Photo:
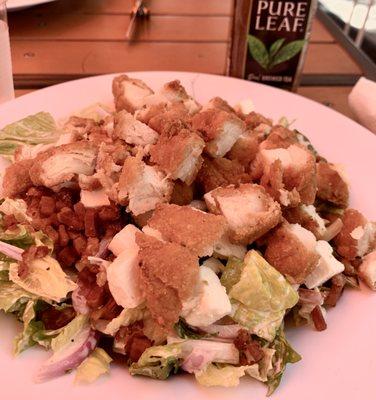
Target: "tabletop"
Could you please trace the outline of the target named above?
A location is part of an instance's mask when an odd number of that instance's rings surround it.
[[[9,14],[14,77],[17,96],[50,85],[87,76],[116,72],[143,70],[170,70],[203,72],[225,75],[227,70],[233,8],[233,0],[186,0],[182,1],[162,0],[150,0],[146,2],[150,10],[150,17],[145,21],[138,24],[134,40],[130,41],[124,37],[129,23],[133,0],[60,0],[54,2]],[[362,71],[356,62],[350,57],[318,19],[314,19],[303,75],[310,84],[299,86],[298,93],[327,105],[351,117],[351,112],[347,104],[347,96],[352,88],[348,86],[324,86],[320,84],[321,77],[334,76],[360,76]]]

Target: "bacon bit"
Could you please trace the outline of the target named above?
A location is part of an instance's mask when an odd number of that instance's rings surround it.
[[[59,233],[51,226],[47,226],[45,230],[45,233],[51,238],[54,243],[58,242],[59,238]]]
[[[299,297],[299,303],[302,304],[314,304],[321,305],[322,303],[322,297],[321,293],[315,290],[309,289],[300,288],[298,289]]]
[[[86,267],[79,272],[77,282],[79,289],[79,295],[83,296],[86,300],[87,306],[92,310],[96,310],[101,306],[105,304],[107,294],[106,287],[99,287],[96,282],[96,275],[99,270],[98,266],[91,265],[91,266]]]
[[[74,239],[73,240],[73,246],[76,251],[79,255],[81,255],[85,252],[87,244],[86,241],[85,237],[82,235],[80,235]]]
[[[333,307],[335,307],[337,303],[343,292],[346,282],[344,275],[342,273],[334,276],[331,280],[331,287],[325,299],[325,300],[324,304]]]
[[[19,265],[18,274],[21,279],[25,278],[28,275],[29,271],[29,267],[31,262],[36,259],[43,258],[49,253],[49,250],[47,246],[38,246],[32,245],[34,246],[31,246],[22,253],[22,260]]]
[[[106,222],[111,222],[115,221],[120,218],[120,213],[118,208],[114,205],[109,205],[111,206],[104,206],[99,210],[98,215],[99,220]]]
[[[259,343],[251,338],[251,334],[245,329],[240,329],[237,336],[234,340],[234,345],[239,351],[239,361],[240,365],[251,365],[256,363],[260,361],[264,357],[264,353]]]
[[[3,228],[4,230],[13,229],[17,227],[18,222],[14,215],[13,214],[11,215],[4,215],[3,220]]]
[[[78,218],[75,212],[71,209],[67,207],[65,207],[61,209],[57,215],[57,218],[60,223],[65,225],[69,228],[77,230],[79,230],[83,229],[83,225],[82,221]]]
[[[86,249],[84,254],[87,256],[93,256],[98,253],[99,247],[99,239],[97,238],[88,238],[87,243]]]
[[[96,237],[97,235],[96,222],[96,210],[92,209],[88,209],[85,213],[84,223],[85,229],[85,235],[88,237]]]
[[[145,350],[153,345],[153,342],[146,337],[143,333],[143,324],[141,320],[129,326],[120,328],[115,337],[116,351],[120,353],[125,355],[131,362],[137,362]]]
[[[355,259],[351,261],[351,263],[354,268],[358,269],[361,264],[362,264],[362,258],[360,257],[356,257]]]
[[[327,329],[327,325],[321,310],[320,306],[316,306],[311,313],[312,320],[317,331],[322,331]]]
[[[57,257],[58,261],[62,264],[63,267],[69,267],[73,265],[80,258],[75,249],[71,246],[67,246],[62,249],[62,250],[58,252]]]
[[[121,312],[122,311],[122,307],[118,305],[115,301],[111,295],[111,298],[100,308],[92,312],[90,316],[92,320],[96,321],[100,319],[108,320],[112,320],[112,319],[117,317]]]
[[[43,322],[45,329],[49,330],[53,330],[61,328],[66,325],[75,318],[76,314],[75,310],[71,307],[67,307],[63,309],[58,310],[51,306],[49,308],[40,312],[38,318]]]
[[[40,200],[39,205],[40,214],[43,216],[48,217],[54,213],[55,211],[55,201],[52,197],[46,196],[42,196]]]
[[[124,227],[124,224],[122,222],[118,221],[114,222],[113,222],[107,225],[106,230],[104,236],[106,239],[111,238],[117,233]]]
[[[78,217],[81,221],[84,221],[85,215],[85,206],[80,201],[73,206],[74,211]]]
[[[58,229],[59,241],[59,245],[63,247],[67,246],[67,245],[69,242],[69,237],[67,233],[66,229],[64,225],[59,225]]]

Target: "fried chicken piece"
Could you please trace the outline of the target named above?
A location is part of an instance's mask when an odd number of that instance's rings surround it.
[[[317,165],[317,185],[318,189],[317,193],[317,197],[325,201],[327,201],[339,207],[344,208],[348,207],[349,199],[349,190],[348,185],[334,165],[326,162],[320,161]]]
[[[169,102],[174,103],[182,103],[190,115],[197,113],[201,109],[201,105],[190,96],[187,93],[185,89],[181,84],[179,80],[176,80],[169,82],[164,85],[159,92],[162,96],[166,98]]]
[[[249,130],[240,136],[226,156],[232,160],[236,160],[245,167],[246,170],[248,170],[252,161],[255,159],[259,149],[259,139],[258,135]]]
[[[118,200],[123,204],[127,204],[127,210],[136,216],[142,214],[155,208],[157,204],[169,201],[172,190],[172,184],[163,173],[154,166],[150,166],[146,164],[138,157],[129,157],[125,160],[119,180],[118,191]]]
[[[243,121],[233,114],[228,113],[224,111],[215,109],[210,109],[196,114],[192,118],[192,125],[193,129],[199,131],[202,135],[206,143],[205,151],[214,158],[223,157],[232,147],[238,139],[245,131],[245,125]]]
[[[144,146],[156,143],[158,137],[158,133],[152,129],[147,125],[139,121],[131,114],[123,110],[116,114],[115,118],[115,122],[114,133],[117,138],[123,139],[126,143],[140,146]]]
[[[27,191],[33,184],[29,174],[30,169],[34,164],[34,160],[28,159],[24,159],[26,160],[17,161],[9,165],[5,170],[2,184],[3,190],[2,197],[15,197],[20,194]]]
[[[209,256],[213,253],[213,249],[215,245],[221,238],[224,234],[227,228],[226,222],[223,216],[206,213],[188,206],[181,206],[170,204],[164,204],[158,206],[150,220],[148,222],[148,226],[160,233],[163,240],[165,240],[179,244],[190,249],[193,254],[197,254],[200,257]]]
[[[294,144],[284,148],[261,149],[257,155],[251,167],[251,174],[253,179],[260,179],[260,184],[278,201],[283,205],[293,207],[301,203],[309,205],[314,203],[317,189],[316,178],[316,167],[315,158],[311,152],[302,145],[298,144]]]
[[[141,108],[136,110],[134,114],[134,117],[141,122],[149,125],[149,121],[154,117],[156,117],[164,113],[168,110],[168,105],[162,102],[157,104],[145,105]]]
[[[285,149],[294,144],[299,143],[296,134],[292,131],[280,125],[276,125],[271,129],[270,133],[266,139],[260,144],[260,149],[276,149],[283,148]]]
[[[238,187],[232,185],[222,188],[218,188],[205,194],[204,198],[208,208],[212,212],[216,214],[222,214],[225,218],[230,228],[229,236],[231,241],[238,244],[249,244],[256,240],[278,224],[281,218],[281,210],[279,204],[272,199],[267,193],[264,188],[256,184],[242,184]]]
[[[115,106],[117,111],[125,110],[131,113],[133,113],[144,105],[146,97],[151,95],[154,93],[142,80],[129,78],[127,75],[120,75],[115,77],[112,84],[112,91],[114,96]]]
[[[97,147],[87,141],[80,141],[53,148],[39,154],[33,161],[33,165],[30,169],[30,177],[34,185],[39,186],[44,186],[57,191],[62,185],[72,181],[73,179],[77,179],[79,174],[88,175],[93,175],[95,168],[97,153]]]
[[[245,171],[244,167],[236,160],[231,160],[224,158],[218,158],[214,159],[204,156],[204,161],[202,166],[198,173],[196,181],[202,189],[204,193],[206,193],[218,187],[223,187],[232,184],[238,185],[237,184],[250,182],[250,176]]]
[[[248,114],[244,116],[244,121],[246,125],[247,129],[253,130],[260,126],[261,124],[266,125],[272,127],[272,120],[263,116],[262,114],[253,111]]]
[[[297,224],[292,224],[284,223],[274,230],[268,237],[266,250],[264,255],[266,260],[275,268],[284,275],[291,283],[298,284],[303,283],[305,279],[314,269],[317,265],[319,260],[319,256],[316,251],[316,240],[314,235],[309,231]]]
[[[192,185],[188,185],[183,182],[176,180],[174,183],[173,189],[170,201],[171,204],[175,204],[181,206],[185,205],[189,205],[193,200],[194,196],[194,189]]]
[[[236,114],[235,110],[223,99],[219,97],[213,97],[208,103],[204,105],[202,111],[204,111],[212,109],[221,110],[230,113]]]
[[[189,299],[192,295],[197,284],[199,276],[199,266],[198,259],[190,250],[175,243],[164,243],[150,236],[144,234],[136,233],[136,242],[140,249],[139,254],[140,264],[140,284],[146,299],[146,303],[152,317],[162,326],[168,330],[172,328],[173,324],[177,322],[182,309],[182,302]]]
[[[368,285],[370,289],[375,290],[376,290],[376,250],[375,250],[370,253],[364,257],[362,264],[360,265],[358,269],[359,273],[359,277]]]
[[[339,255],[350,261],[358,257],[362,257],[372,250],[376,244],[376,223],[372,222],[368,222],[366,218],[358,211],[354,209],[347,209],[342,217],[343,226],[339,234],[334,239],[334,246]]]
[[[204,148],[205,144],[199,135],[195,132],[184,129],[177,134],[171,137],[163,134],[159,137],[158,142],[150,148],[151,161],[153,162],[170,177],[173,179],[179,179],[189,185],[193,182],[202,163],[202,159],[201,154]]]
[[[307,206],[302,204],[297,207],[292,208],[288,208],[283,211],[283,215],[289,223],[294,224],[298,224],[302,226],[313,233],[317,239],[322,238],[326,231],[325,222],[320,216],[313,205],[309,205]]]

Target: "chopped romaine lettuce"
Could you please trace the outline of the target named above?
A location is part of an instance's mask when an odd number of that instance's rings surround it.
[[[77,113],[74,114],[77,116],[83,118],[87,118],[92,119],[97,122],[101,120],[110,115],[114,111],[112,106],[101,103],[95,103],[81,110]]]
[[[92,383],[102,375],[108,373],[112,359],[103,349],[97,347],[77,368],[75,379],[75,383]]]
[[[174,326],[175,331],[178,336],[183,339],[199,339],[205,336],[206,336],[206,332],[202,333],[196,329],[195,329],[187,324],[184,320],[184,319],[180,318],[179,320]]]
[[[287,309],[291,308],[297,303],[299,298],[298,294],[280,273],[270,265],[254,249],[247,253],[243,263],[238,260],[230,260],[227,264],[226,268],[221,278],[221,282],[226,288],[233,306],[232,317],[235,321],[249,329],[254,334],[271,342],[274,338],[276,333],[282,322],[284,316]]]
[[[19,263],[11,263],[9,270],[9,279],[25,290],[47,301],[54,301],[59,302],[66,298],[67,295],[78,286],[65,274],[57,260],[49,256],[43,258],[35,259],[29,263],[29,271],[26,277],[22,278],[19,277],[18,273]]]
[[[13,312],[17,312],[21,310],[29,301],[35,299],[34,295],[26,291],[17,285],[12,282],[6,281],[0,281],[0,310],[2,310],[9,313]]]
[[[35,243],[32,234],[26,229],[24,225],[18,225],[14,229],[3,231],[0,227],[0,241],[5,242],[12,245],[20,248],[25,249],[29,247]]]
[[[130,375],[144,375],[155,379],[164,380],[168,378],[171,373],[176,374],[179,368],[179,366],[183,357],[183,349],[180,343],[161,346],[156,346],[146,349],[139,359],[137,363],[132,363],[129,369]]]
[[[0,212],[6,215],[13,215],[16,219],[20,223],[33,221],[31,217],[27,215],[27,205],[25,201],[21,199],[15,199],[7,198],[1,203],[0,208]]]
[[[60,133],[58,132],[56,124],[53,118],[49,113],[44,112],[40,112],[36,114],[28,116],[18,121],[8,125],[0,130],[0,154],[5,156],[12,157],[17,147],[25,144],[32,145],[52,143],[58,140]]]
[[[210,364],[203,370],[195,373],[196,380],[203,386],[209,386],[236,387],[239,383],[239,379],[246,374],[247,366],[242,366],[238,367],[230,365],[218,365]]]

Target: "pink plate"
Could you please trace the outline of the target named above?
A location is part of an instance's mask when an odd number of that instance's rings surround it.
[[[277,120],[282,116],[295,121],[294,127],[309,137],[320,153],[331,161],[345,165],[351,186],[351,205],[363,212],[369,219],[376,219],[375,199],[376,195],[375,175],[376,169],[376,137],[370,132],[346,117],[319,104],[294,94],[258,84],[235,79],[211,75],[176,72],[141,72],[128,75],[142,79],[154,89],[167,81],[179,78],[187,90],[203,103],[215,96],[221,96],[232,104],[247,98],[252,98],[256,110]],[[361,291],[347,291],[336,308],[328,312],[328,330],[319,333],[307,328],[288,331],[289,340],[304,359],[300,363],[289,365],[281,385],[272,397],[273,400],[286,400],[349,399],[369,400],[374,398],[374,385],[376,366],[376,351],[374,343],[376,336],[376,295],[365,288]],[[125,368],[113,367],[110,376],[99,379],[96,383],[86,386],[73,386],[73,374],[42,384],[33,384],[32,377],[38,366],[48,356],[43,350],[33,349],[14,359],[12,355],[12,340],[19,328],[10,316],[0,315],[0,365],[1,399],[38,399],[68,400],[82,399],[99,400],[149,399],[158,400],[243,399],[252,400],[264,398],[266,391],[263,385],[248,378],[243,378],[239,387],[230,389],[199,387],[191,376],[174,377],[165,382],[129,376]],[[64,117],[95,102],[111,102],[111,74],[61,84],[32,93],[0,106],[0,127],[27,115],[41,111],[51,112],[56,118]]]

